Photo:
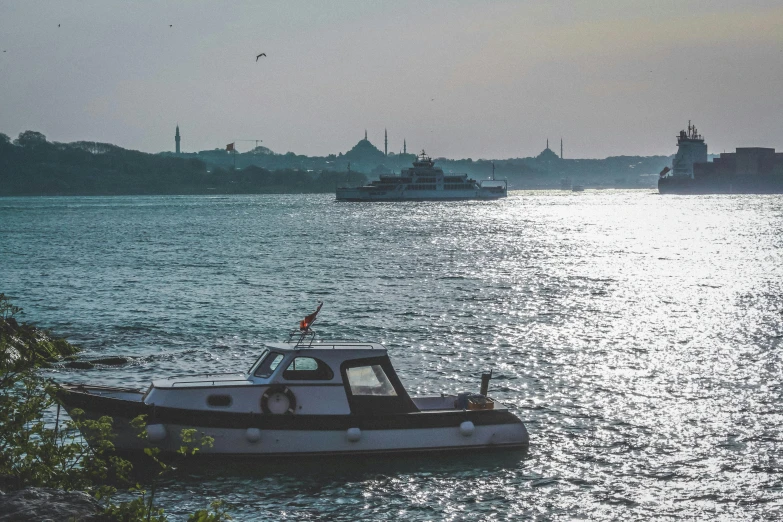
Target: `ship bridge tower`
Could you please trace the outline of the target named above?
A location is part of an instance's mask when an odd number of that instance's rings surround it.
[[[694,178],[693,171],[693,163],[705,163],[708,161],[707,150],[707,145],[704,140],[703,136],[699,134],[695,126],[689,121],[687,131],[681,130],[678,136],[678,150],[672,165],[672,177]]]

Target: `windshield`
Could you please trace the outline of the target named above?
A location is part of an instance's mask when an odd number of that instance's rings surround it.
[[[257,367],[253,375],[257,377],[265,378],[270,377],[273,372],[277,368],[284,357],[283,353],[273,352],[269,352]]]
[[[256,368],[267,355],[269,353],[269,349],[265,349],[262,353],[251,366],[251,367],[248,372],[249,373],[253,373],[255,368]]]

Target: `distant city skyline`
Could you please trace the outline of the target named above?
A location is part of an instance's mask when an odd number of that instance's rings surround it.
[[[676,135],[691,119],[703,132],[711,154],[744,146],[783,148],[783,99],[778,90],[783,81],[783,7],[779,1],[650,2],[610,0],[599,2],[419,2],[371,3],[359,1],[311,2],[171,2],[25,1],[0,0],[0,130],[13,138],[23,130],[41,131],[52,141],[99,141],[148,152],[173,151],[172,129],[178,123],[182,132],[181,152],[213,149],[239,139],[257,140],[275,152],[323,156],[349,150],[367,127],[370,141],[384,151],[384,129],[388,130],[388,152],[398,152],[406,141],[412,153],[424,148],[434,156],[454,158],[503,158],[536,156],[549,138],[556,141],[563,137],[568,158],[600,158],[619,155],[670,155],[676,151]]]
[[[380,145],[369,138],[367,129],[365,129],[363,139],[371,143],[375,148],[384,153],[384,155],[407,154],[407,143],[404,137],[401,148],[396,152],[388,149],[388,129],[384,129],[384,147],[382,151]],[[173,149],[169,150],[165,148],[158,152],[174,152],[175,154],[186,153],[196,153],[218,149],[223,150],[227,146],[219,146],[203,149],[188,151],[181,150],[181,136],[179,126],[177,123],[175,130],[173,145]],[[269,148],[262,144],[262,140],[242,139],[244,140],[232,140],[230,143],[234,146],[232,150],[236,150],[239,153],[251,151],[260,146],[270,150]],[[547,150],[551,150],[549,144],[549,138],[546,138],[546,143],[538,152],[526,157],[537,156],[542,151]],[[317,155],[324,157],[330,154],[336,154],[343,153],[352,148],[356,143],[348,144],[348,149],[321,155]],[[563,154],[564,147],[562,138],[560,138],[560,152],[553,151],[561,158],[565,157]],[[244,147],[236,145],[236,142],[245,143]],[[412,153],[419,154],[420,150]],[[280,151],[273,151],[271,152],[280,153]],[[514,156],[516,158],[523,156]]]

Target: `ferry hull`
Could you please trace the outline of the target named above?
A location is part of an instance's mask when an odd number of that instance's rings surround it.
[[[454,201],[477,200],[494,200],[507,197],[507,190],[490,192],[475,191],[456,193],[449,193],[445,191],[433,191],[424,193],[396,192],[381,194],[363,193],[358,190],[342,189],[338,189],[336,196],[336,201],[359,202],[388,202],[411,201]]]

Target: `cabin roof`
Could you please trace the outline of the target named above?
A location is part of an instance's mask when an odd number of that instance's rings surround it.
[[[286,358],[282,364],[286,366],[296,357],[311,357],[319,359],[329,366],[335,376],[329,382],[342,382],[340,371],[341,364],[346,361],[387,356],[387,349],[382,344],[353,341],[338,341],[318,340],[313,342],[264,342],[263,347],[271,351],[284,354]],[[246,372],[229,374],[174,376],[169,378],[154,380],[153,384],[155,388],[195,387],[219,387],[248,385],[259,381]],[[257,357],[262,354],[259,350]]]

